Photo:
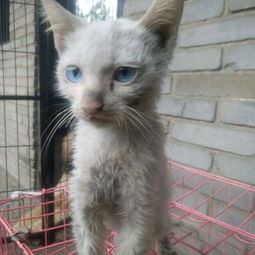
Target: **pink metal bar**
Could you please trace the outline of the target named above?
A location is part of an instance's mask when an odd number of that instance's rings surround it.
[[[250,233],[239,228],[226,223],[209,216],[202,214],[189,208],[179,204],[175,203],[175,206],[185,211],[189,212],[189,213],[205,219],[210,222],[216,224],[225,228],[233,231],[247,237],[255,240],[255,234]]]
[[[175,166],[180,167],[178,168],[183,169],[189,171],[189,172],[197,174],[201,176],[207,177],[207,178],[216,180],[220,181],[224,183],[226,183],[239,187],[255,192],[255,187],[251,185],[243,183],[230,179],[220,176],[212,174],[209,173],[204,171],[193,168],[186,166],[180,164],[173,161],[168,161],[169,164]]]
[[[169,204],[170,214],[184,224],[172,230],[176,233],[168,235],[172,243],[180,253],[192,255],[209,255],[217,249],[219,255],[255,255],[255,230],[249,231],[255,224],[255,212],[253,209],[255,194],[255,187],[189,167],[173,162],[169,162],[175,182],[171,185],[172,189],[179,187],[177,198]],[[77,251],[70,251],[75,245],[74,241],[70,235],[70,225],[66,220],[70,213],[68,205],[68,195],[69,191],[67,185],[63,185],[53,188],[41,191],[41,195],[22,194],[20,206],[16,205],[15,200],[9,198],[0,200],[0,255],[16,255],[21,253],[17,249],[23,250],[23,255],[76,255]],[[33,247],[18,241],[10,245],[6,244],[7,237],[14,235],[18,227],[24,226],[31,227],[41,224],[45,222],[41,229],[32,230],[32,233],[42,233],[45,239],[43,246]],[[242,217],[238,226],[234,226],[230,224],[230,219],[232,210],[236,210],[234,216],[237,211],[242,211]],[[114,238],[117,233],[112,233],[106,242],[106,246],[108,255],[114,255]],[[62,235],[61,240],[56,240],[55,243],[49,244],[47,239],[49,231],[56,231]],[[62,221],[61,225],[55,226],[49,226],[47,220],[49,216]],[[49,194],[53,193],[55,197],[55,201],[43,201],[44,194]],[[46,207],[54,203],[55,208],[55,212],[47,212]],[[157,255],[157,244],[150,255]],[[190,201],[192,206],[189,207],[185,205],[185,201]],[[38,214],[33,213],[38,207],[41,208]],[[187,222],[190,222],[195,230],[190,228]],[[207,209],[201,213],[200,208]],[[202,239],[196,234],[201,233]],[[228,253],[230,248],[233,254]],[[220,197],[225,198],[219,202]],[[244,209],[239,207],[244,205]],[[217,207],[218,202],[221,206]],[[5,240],[2,244],[1,240]],[[185,247],[185,251],[181,250]]]

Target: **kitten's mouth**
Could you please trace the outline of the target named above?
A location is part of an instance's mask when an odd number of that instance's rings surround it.
[[[88,119],[89,121],[97,123],[110,122],[110,119],[105,117],[106,116],[95,115],[92,115],[88,116]]]
[[[109,112],[105,112],[92,114],[87,114],[83,112],[80,112],[79,117],[79,118],[83,119],[92,123],[104,124],[105,123],[110,123],[114,122],[114,118],[113,114]]]

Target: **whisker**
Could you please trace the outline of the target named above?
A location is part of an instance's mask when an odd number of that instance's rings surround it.
[[[137,122],[137,120],[127,109],[123,109],[123,110],[126,114],[127,119],[126,117],[126,119],[130,121],[137,130],[146,141],[148,138],[141,128],[140,129],[141,123]],[[140,127],[139,125],[140,123]]]
[[[76,124],[77,124],[78,120],[76,116],[73,116],[72,122],[71,122],[70,126],[70,130],[73,130],[74,129]]]
[[[61,125],[63,122],[64,119],[65,121],[67,114],[68,116],[68,112],[63,116],[61,116],[61,117],[57,122],[53,128],[48,135],[42,147],[42,153],[44,153],[48,147],[52,138],[54,135],[56,131]]]
[[[121,113],[123,112],[118,112],[118,115],[121,125],[122,128],[128,131],[127,125],[126,124],[126,120],[123,114]]]
[[[44,156],[45,156],[48,149],[50,145],[52,139],[58,129],[62,127],[65,123],[64,123],[66,120],[68,116],[66,118],[61,121],[60,120],[58,124],[57,124],[49,135],[46,142],[45,143],[44,147],[42,148],[42,152]]]
[[[117,123],[117,126],[120,128],[122,128],[122,124],[120,119],[119,116],[115,116],[117,117],[114,117],[114,119]]]
[[[149,122],[146,118],[146,117],[154,121],[156,120],[154,120],[145,114],[141,112],[140,112],[137,110],[127,106],[127,108],[135,114],[137,115],[137,116],[146,128],[148,132],[154,135],[158,135],[157,134],[154,130],[152,125],[151,122]],[[145,116],[142,116],[143,115]]]
[[[42,135],[41,134],[41,139],[43,139],[43,138],[50,127],[57,118],[62,114],[68,110],[70,109],[67,108],[63,110],[64,107],[61,107],[61,109],[59,109],[51,115],[52,117],[52,115],[58,113],[56,112],[63,111],[59,113],[53,118],[45,129]]]
[[[72,109],[69,109],[70,117],[69,121],[66,123],[66,127],[70,126],[69,127],[69,129],[71,125],[73,120],[76,119],[76,116],[74,115],[73,114],[71,110]]]
[[[154,119],[150,116],[146,114],[145,113],[133,108],[129,106],[125,106],[128,108],[133,111],[135,111],[135,112],[140,114],[141,115],[142,115],[146,118],[150,120],[155,121],[155,119]]]
[[[128,118],[132,118],[137,124],[135,125],[136,129],[138,124],[139,126],[139,133],[143,135],[142,136],[148,140],[148,137],[143,134],[146,133],[150,135],[156,136],[157,134],[153,129],[153,127],[149,121],[144,119],[144,117],[143,117],[134,110],[133,111],[129,110],[132,108],[128,107],[126,107],[122,110],[131,117]],[[142,128],[142,133],[140,129],[140,128]]]
[[[51,140],[58,129],[64,125],[66,121],[70,118],[72,113],[69,111],[65,111],[63,116],[61,116],[61,117],[57,122],[49,134],[44,143],[42,147],[42,151],[43,159],[44,159],[46,155],[46,151],[47,151],[50,144]]]
[[[150,127],[149,127],[140,119],[136,117],[138,116],[136,116],[131,112],[129,111],[130,116],[132,116],[135,121],[136,119],[136,121],[143,129],[149,133],[151,133]]]
[[[128,138],[129,136],[129,131],[127,121],[124,114],[121,112],[120,111],[120,116],[124,124],[124,127],[128,134]]]
[[[146,115],[141,112],[140,112],[137,110],[128,106],[126,107],[135,114],[141,119],[150,127],[151,127],[151,123],[142,115],[148,116]],[[152,120],[151,117],[150,119]]]
[[[54,104],[49,106],[42,110],[42,112],[49,111],[47,110],[51,109],[55,107],[59,107],[57,108],[61,107],[64,108],[62,107],[66,107],[70,106],[69,103],[56,103]],[[56,110],[59,111],[59,110],[60,109]]]

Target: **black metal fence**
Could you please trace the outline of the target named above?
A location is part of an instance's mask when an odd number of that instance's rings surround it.
[[[35,22],[37,19],[37,1],[27,0],[18,0],[14,1],[6,0],[1,0],[0,5],[0,197],[8,196],[10,191],[17,190],[29,190],[38,187],[40,181],[39,160],[40,147],[39,138],[39,93],[38,72],[37,61],[38,63],[37,36]]]

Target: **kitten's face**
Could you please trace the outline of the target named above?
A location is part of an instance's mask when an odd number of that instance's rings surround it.
[[[122,20],[117,21],[101,22],[82,27],[77,28],[77,31],[70,35],[66,42],[66,47],[60,57],[57,71],[59,83],[60,93],[70,100],[74,114],[80,118],[92,121],[112,121],[129,111],[129,107],[139,108],[149,100],[153,103],[153,99],[158,96],[159,85],[163,70],[161,62],[165,62],[157,45],[156,37],[150,34],[143,29],[137,27],[136,23]]]
[[[167,62],[171,56],[177,32],[183,5],[183,0],[156,0],[142,20],[138,23],[124,19],[88,24],[69,13],[52,0],[42,0],[54,33],[55,43],[59,53],[59,61],[57,71],[59,91],[64,96],[70,100],[74,115],[82,119],[97,123],[120,123],[123,119],[131,121],[135,111],[144,112],[153,111],[155,102],[158,97],[160,89],[159,85],[165,73]]]

